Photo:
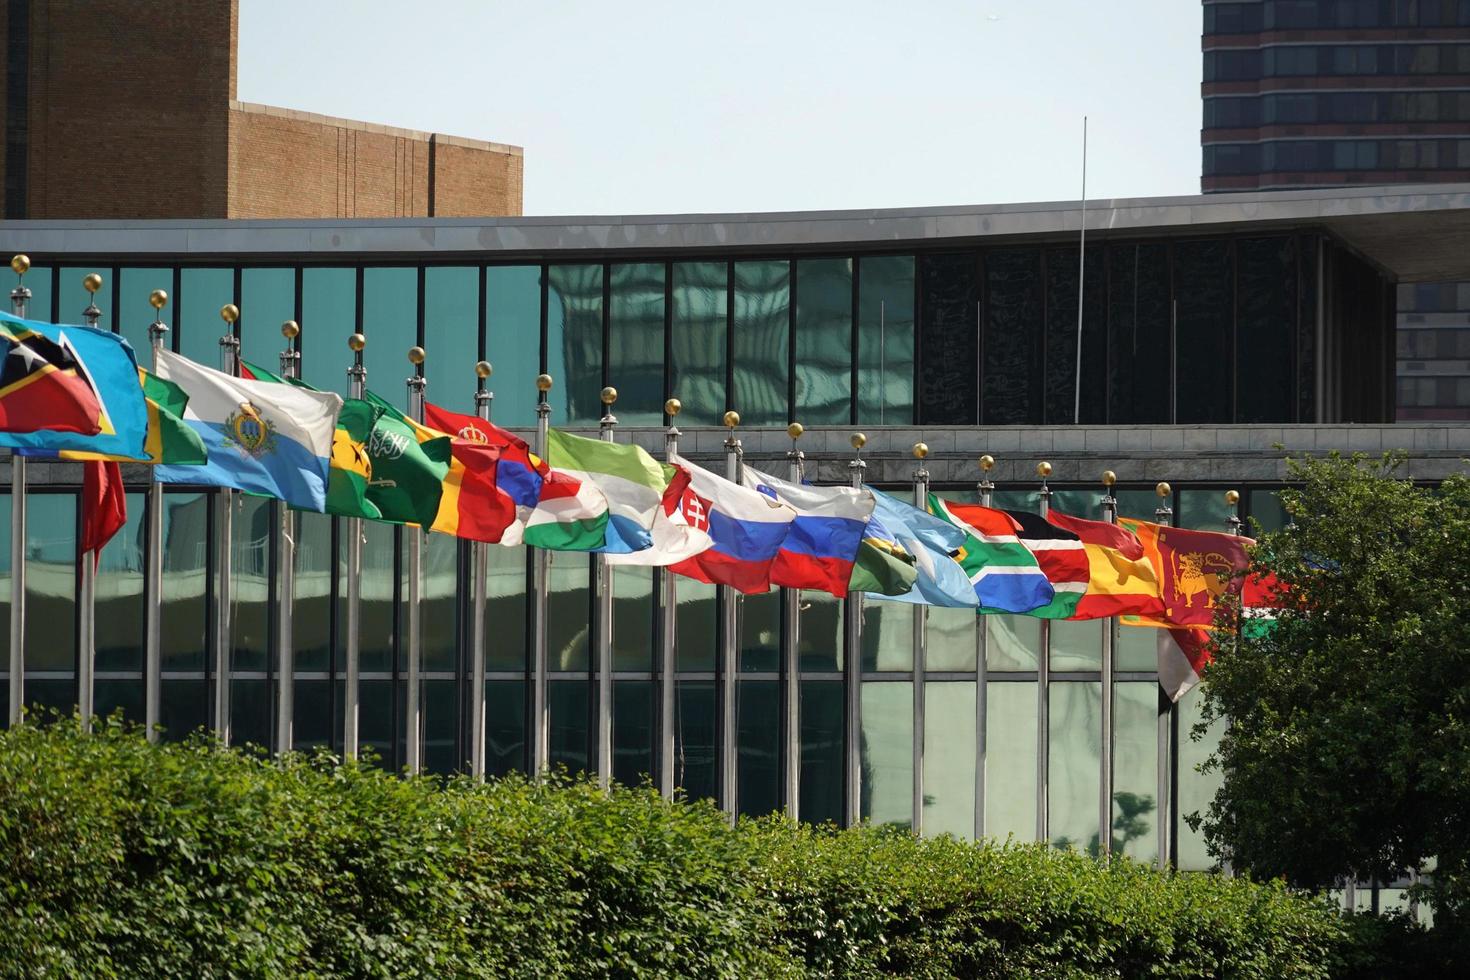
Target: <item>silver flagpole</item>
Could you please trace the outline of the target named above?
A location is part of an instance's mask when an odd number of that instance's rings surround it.
[[[604,555],[594,555],[597,589],[598,613],[596,620],[597,724],[597,775],[599,786],[605,790],[610,786],[613,766],[612,669],[612,648],[614,603],[612,569]],[[605,410],[599,424],[601,441],[614,443],[614,428],[618,422],[612,411],[618,394],[616,389],[609,386],[602,389],[600,397]]]
[[[161,668],[163,543],[162,528],[163,491],[161,483],[152,478],[148,488],[146,517],[145,660],[145,725],[149,741],[158,742],[161,719]],[[154,289],[148,299],[155,312],[155,320],[149,327],[152,371],[157,372],[159,352],[163,350],[169,327],[162,320],[162,311],[168,301],[167,291]]]
[[[660,742],[658,787],[664,799],[673,799],[675,784],[674,759],[675,744],[676,660],[677,610],[676,577],[668,568],[660,572],[662,579],[662,626],[660,668],[660,713],[659,734]],[[665,434],[666,444],[666,461],[672,462],[678,454],[678,440],[680,433],[675,423],[683,405],[678,398],[669,398],[663,408],[670,421]]]
[[[343,755],[345,759],[355,759],[358,753],[359,741],[361,560],[362,518],[346,518],[342,525],[346,540],[346,562],[347,606],[345,615],[343,729]],[[363,362],[363,351],[366,341],[362,334],[353,333],[347,343],[353,355],[353,364],[347,371],[350,397],[360,399],[365,395],[366,372]]]
[[[234,492],[227,488],[218,490],[218,570],[215,600],[216,631],[215,638],[215,730],[221,742],[228,746],[231,741],[232,569],[233,519]],[[238,376],[239,339],[235,330],[241,311],[233,304],[227,304],[220,309],[220,315],[228,329],[219,341],[222,369],[227,375]]]
[[[486,676],[486,628],[485,617],[488,593],[489,544],[482,542],[472,542],[470,546],[472,585],[471,645],[470,748],[471,775],[476,779],[483,779],[486,771]],[[493,370],[490,362],[482,360],[475,365],[477,384],[474,399],[477,417],[489,422],[492,414],[493,393],[484,387]]]
[[[405,526],[404,531],[407,562],[407,631],[405,713],[405,733],[406,765],[410,774],[418,774],[422,768],[422,719],[421,696],[422,630],[422,570],[425,530],[418,526]],[[423,425],[426,379],[422,370],[426,355],[423,347],[413,346],[406,355],[414,368],[414,374],[407,379],[409,418]]]
[[[24,649],[25,627],[27,513],[26,485],[27,481],[26,459],[12,450],[11,455],[11,582],[9,638],[9,724],[14,727],[22,722],[24,699]],[[11,291],[12,311],[15,316],[23,318],[27,316],[27,306],[32,294],[30,289],[24,285],[23,276],[30,267],[29,257],[23,254],[12,257],[11,267],[17,274],[17,286]]]
[[[284,501],[276,503],[281,513],[278,532],[277,607],[277,723],[276,746],[278,754],[292,751],[294,743],[294,567],[295,563],[294,514]],[[299,378],[300,352],[295,347],[295,339],[299,334],[299,326],[295,320],[286,320],[281,327],[281,333],[287,344],[278,357],[282,379],[291,380]]]
[[[1165,870],[1170,866],[1173,840],[1172,759],[1172,725],[1175,705],[1160,689],[1157,722],[1157,751],[1158,761],[1156,790],[1157,796],[1158,838],[1158,867]],[[1167,527],[1172,522],[1173,512],[1169,502],[1173,490],[1167,482],[1159,482],[1155,491],[1161,502],[1155,512],[1156,522]]]
[[[533,615],[533,641],[531,675],[532,772],[539,777],[550,768],[547,626],[550,552],[543,549],[534,549]],[[549,439],[549,392],[553,385],[552,376],[542,373],[535,379],[538,391],[536,453],[545,462]]]
[[[719,751],[719,792],[722,808],[733,823],[737,810],[738,782],[738,757],[736,739],[738,729],[737,706],[738,646],[737,609],[738,595],[728,586],[721,589],[722,620],[719,665],[719,705],[720,731],[718,739]],[[724,412],[723,421],[729,433],[724,443],[726,454],[726,478],[735,483],[740,483],[743,451],[741,441],[735,434],[741,420],[739,414],[733,410]]]
[[[793,820],[799,819],[800,801],[800,770],[801,754],[799,656],[800,634],[800,589],[782,588],[783,616],[783,645],[782,696],[783,722],[781,730],[782,772],[786,814]],[[788,453],[788,479],[799,486],[803,478],[804,454],[798,447],[798,441],[805,431],[799,422],[792,422],[786,430],[793,443]]]
[[[96,618],[96,565],[100,558],[100,551],[94,554],[89,552],[82,553],[80,589],[79,628],[79,653],[77,673],[78,695],[78,709],[82,731],[90,731],[95,712]],[[89,302],[82,315],[85,326],[97,328],[102,312],[95,303],[95,294],[103,285],[102,275],[90,273],[83,278],[83,285],[89,296]]]
[[[1244,536],[1245,522],[1239,517],[1239,504],[1241,496],[1238,490],[1230,489],[1225,492],[1224,498],[1230,509],[1228,521],[1232,534],[1238,537]],[[1238,613],[1234,644],[1238,650],[1240,631],[1243,622],[1241,618],[1245,613],[1242,588],[1241,605]],[[1234,877],[1233,862],[1228,855],[1222,861],[1222,871],[1228,876]],[[1412,918],[1417,922],[1417,910],[1411,899],[1410,912]],[[1415,872],[1411,870],[1411,880]]]
[[[912,641],[913,671],[912,712],[912,744],[911,829],[916,834],[923,834],[924,799],[925,783],[924,776],[926,716],[927,620],[927,606],[918,603],[913,607]],[[925,462],[930,449],[924,442],[915,443],[912,452],[918,463],[913,475],[913,492],[914,506],[927,512],[927,503],[930,475]]]
[[[1049,723],[1050,643],[1050,621],[1043,618],[1040,622],[1040,645],[1038,658],[1037,709],[1037,753],[1036,768],[1037,790],[1036,839],[1040,842],[1049,842],[1049,785],[1050,763],[1049,755],[1050,737]],[[1052,471],[1051,463],[1044,461],[1037,464],[1036,471],[1042,482],[1039,494],[1039,514],[1044,519],[1048,515],[1052,493],[1046,482]]]
[[[1116,752],[1115,723],[1115,673],[1117,622],[1114,617],[1103,620],[1100,675],[1101,687],[1101,735],[1099,807],[1099,853],[1106,858],[1112,855],[1113,792]],[[1116,474],[1108,469],[1101,477],[1105,489],[1101,504],[1105,522],[1117,524],[1117,502],[1112,489],[1116,482]]]
[[[986,835],[987,756],[988,748],[988,672],[987,652],[988,637],[986,616],[976,614],[976,654],[975,731],[976,747],[974,837],[978,840]],[[979,504],[988,508],[991,504],[994,484],[989,477],[996,460],[987,453],[978,460],[983,476],[977,486]]]
[[[843,665],[845,704],[845,733],[844,826],[855,826],[861,822],[861,741],[862,737],[861,660],[863,596],[861,592],[848,591],[845,626]],[[864,481],[866,465],[860,454],[866,443],[866,435],[858,431],[849,438],[855,454],[849,465],[851,487],[860,489]]]

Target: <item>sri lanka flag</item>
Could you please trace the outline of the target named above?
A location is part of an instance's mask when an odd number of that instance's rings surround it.
[[[1056,593],[1034,556],[1019,540],[1020,525],[1004,511],[973,504],[962,504],[945,500],[932,493],[927,497],[930,512],[966,532],[967,538],[956,559],[969,575],[983,612],[1025,613],[1052,602]]]
[[[849,487],[820,487],[790,483],[750,467],[744,467],[742,481],[744,485],[792,508],[796,516],[773,564],[770,581],[774,585],[823,591],[838,597],[846,596],[853,573],[857,553],[876,502],[869,490]]]
[[[239,378],[202,366],[170,351],[157,352],[157,376],[178,386],[189,397],[183,420],[205,444],[208,458],[204,466],[155,466],[155,478],[161,482],[201,484],[233,488],[278,498],[303,509],[322,511],[325,506],[334,430],[342,401],[339,395]]]
[[[1123,616],[1159,617],[1163,611],[1157,572],[1145,555],[1144,548],[1138,537],[1124,525],[1074,517],[1052,510],[1048,516],[1048,522],[1077,536],[1082,544],[1088,565],[1087,587],[1070,618],[1081,620]]]

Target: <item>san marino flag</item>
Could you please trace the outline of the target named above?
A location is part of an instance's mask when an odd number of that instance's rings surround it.
[[[204,442],[209,458],[204,466],[156,466],[154,472],[159,482],[199,484],[234,488],[278,498],[304,510],[322,511],[325,507],[329,468],[337,417],[344,401],[335,393],[311,391],[267,382],[236,378],[165,350],[158,353],[157,376],[180,387],[189,397],[183,420]]]

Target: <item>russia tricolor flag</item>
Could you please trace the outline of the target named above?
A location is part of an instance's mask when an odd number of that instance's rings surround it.
[[[793,484],[746,466],[743,478],[745,485],[794,509],[796,517],[772,567],[771,580],[773,585],[824,591],[839,597],[846,596],[858,549],[875,506],[874,498],[866,489]]]

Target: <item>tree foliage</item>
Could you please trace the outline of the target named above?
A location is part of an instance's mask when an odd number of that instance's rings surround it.
[[[1292,487],[1281,494],[1290,525],[1261,536],[1252,555],[1253,571],[1275,573],[1292,598],[1271,629],[1243,631],[1239,639],[1227,639],[1204,677],[1205,723],[1224,723],[1218,749],[1205,766],[1219,771],[1223,782],[1201,821],[1213,854],[1261,878],[1282,878],[1295,886],[1324,887],[1351,875],[1385,881],[1437,861],[1428,892],[1440,924],[1463,922],[1470,911],[1470,481],[1457,476],[1432,489],[1398,477],[1402,459],[1332,456],[1291,462]]]

